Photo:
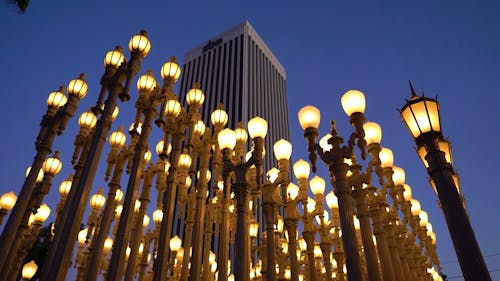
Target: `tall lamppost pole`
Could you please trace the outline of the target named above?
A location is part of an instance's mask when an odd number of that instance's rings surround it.
[[[218,136],[218,143],[223,153],[224,169],[226,176],[226,171],[231,171],[235,173],[236,180],[233,186],[235,191],[236,203],[237,222],[235,236],[235,268],[234,272],[235,280],[242,281],[248,281],[250,269],[250,254],[248,213],[248,201],[247,197],[248,193],[248,185],[246,177],[247,171],[252,165],[256,166],[257,175],[256,173],[257,186],[261,183],[263,160],[264,139],[267,133],[267,123],[263,118],[255,117],[248,122],[248,132],[254,143],[254,148],[251,158],[245,162],[242,158],[235,163],[231,160],[232,156],[231,154],[236,144],[236,135],[234,131],[230,129],[225,129],[220,132]],[[218,262],[225,263],[225,259]],[[224,271],[218,274],[226,274]]]
[[[73,246],[76,242],[85,204],[90,192],[90,188],[95,176],[100,156],[102,152],[107,135],[111,127],[112,116],[118,97],[123,101],[130,99],[128,94],[131,82],[133,78],[139,71],[142,60],[148,53],[151,47],[146,31],[141,31],[141,33],[133,36],[129,43],[129,48],[131,52],[131,58],[128,63],[124,63],[124,57],[121,52],[117,52],[116,57],[105,58],[105,62],[107,70],[101,81],[102,89],[95,109],[96,113],[102,111],[102,115],[96,126],[80,179],[76,186],[72,187],[68,196],[68,200],[61,216],[61,227],[57,228],[54,242],[49,251],[48,259],[49,263],[43,268],[40,280],[64,280],[70,263]],[[108,92],[108,96],[104,105],[104,110],[101,109],[103,99],[106,92]],[[74,196],[77,194],[81,196]]]
[[[400,111],[401,117],[411,133],[418,147],[424,147],[426,152],[425,159],[429,165],[427,170],[430,177],[435,183],[437,193],[454,246],[461,269],[465,280],[491,280],[489,273],[464,206],[463,202],[453,178],[454,172],[453,166],[446,162],[446,153],[438,146],[438,141],[444,139],[441,130],[439,104],[437,100],[423,96],[418,96],[410,83],[412,97],[406,103]]]
[[[40,131],[35,144],[37,152],[35,156],[29,172],[22,187],[15,204],[11,211],[11,214],[0,237],[0,263],[1,267],[8,266],[7,258],[14,240],[30,203],[34,190],[37,178],[44,162],[51,151],[51,148],[56,135],[61,135],[65,129],[68,121],[75,113],[79,102],[87,93],[88,86],[84,79],[84,74],[77,79],[71,80],[68,86],[68,97],[65,96],[63,86],[60,90],[51,93],[47,101],[47,112],[42,118]]]
[[[328,166],[330,173],[331,181],[335,194],[338,198],[339,208],[340,223],[343,235],[342,235],[349,280],[355,280],[359,281],[364,279],[362,274],[361,261],[357,244],[353,218],[354,214],[352,200],[350,193],[351,188],[348,183],[347,176],[349,165],[344,162],[344,158],[351,158],[354,152],[354,146],[357,144],[361,150],[362,158],[366,159],[366,143],[362,126],[364,121],[365,98],[361,92],[354,90],[349,90],[342,98],[342,104],[344,109],[350,118],[350,123],[354,126],[355,130],[351,135],[347,145],[343,145],[343,137],[339,136],[335,127],[335,123],[332,119],[331,136],[327,143],[332,147],[329,151],[325,151],[315,142],[318,135],[318,128],[320,120],[320,113],[318,109],[312,106],[305,106],[299,112],[299,121],[304,131],[304,136],[308,141],[308,145],[309,157],[312,163],[312,171],[316,172],[316,153],[318,153],[323,161]]]

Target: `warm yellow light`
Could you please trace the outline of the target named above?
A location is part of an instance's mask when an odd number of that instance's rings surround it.
[[[308,162],[302,159],[300,159],[294,163],[293,167],[293,171],[297,179],[306,179],[309,177],[310,171],[310,166]]]
[[[59,187],[59,193],[61,197],[66,198],[69,193],[71,189],[72,184],[72,180],[71,178],[62,182],[61,183]]]
[[[313,177],[310,182],[310,186],[312,193],[316,196],[323,195],[324,193],[326,184],[324,179],[316,175],[316,176]]]
[[[150,220],[149,216],[145,214],[143,218],[143,228],[147,228],[148,224],[149,226]]]
[[[414,216],[418,216],[421,210],[421,206],[419,201],[415,199],[412,199],[410,200],[411,204],[411,212]]]
[[[289,160],[291,156],[292,152],[292,144],[288,141],[284,139],[281,139],[276,142],[273,146],[274,153],[277,160]]]
[[[115,193],[115,203],[118,202],[120,202],[122,200],[123,196],[124,195],[122,190],[121,189],[117,189]]]
[[[178,167],[182,169],[186,169],[190,168],[192,161],[191,157],[190,156],[188,153],[181,153],[178,160]]]
[[[42,204],[37,210],[37,211],[34,215],[34,217],[35,221],[41,224],[43,224],[49,216],[50,214],[50,209],[47,204]]]
[[[366,122],[363,126],[363,127],[365,134],[365,140],[367,143],[369,145],[373,143],[380,144],[382,136],[382,131],[380,125],[374,122]]]
[[[392,167],[393,171],[392,179],[395,185],[403,185],[405,182],[405,172],[403,168],[396,166],[394,166]]]
[[[388,167],[392,167],[394,159],[393,156],[392,150],[391,150],[388,148],[382,147],[380,153],[379,151],[379,156],[382,168]]]
[[[152,157],[152,152],[148,149],[145,153],[143,158],[147,164],[151,159]]]
[[[181,74],[181,70],[177,63],[176,62],[176,58],[171,56],[170,60],[163,65],[161,71],[161,75],[162,79],[166,79],[168,77],[173,78],[175,83],[175,81],[177,81]]]
[[[105,240],[104,245],[104,249],[103,247],[104,253],[110,252],[108,251],[111,250],[113,244],[113,240],[108,236]]]
[[[205,172],[205,178],[206,182],[209,182],[211,178],[211,171],[207,169]],[[201,175],[200,171],[201,173],[200,169],[197,173],[197,178],[200,179],[200,173]]]
[[[437,238],[435,233],[433,232],[429,235],[431,238],[432,244],[435,245],[436,243]]]
[[[422,134],[434,131],[439,133],[441,130],[440,126],[439,105],[437,100],[429,98],[423,97],[414,96],[401,110],[401,116],[403,120],[406,124],[415,139]]]
[[[106,67],[111,66],[109,67],[117,68],[125,61],[125,57],[122,51],[122,47],[117,47],[117,48],[113,50],[106,53],[104,60],[104,66]]]
[[[298,241],[300,250],[303,252],[305,252],[307,249],[307,244],[304,238],[302,236]]]
[[[428,221],[428,216],[427,212],[426,212],[422,210],[421,210],[418,215],[420,220],[420,226],[423,227],[427,225]]]
[[[306,209],[308,213],[313,213],[315,211],[316,207],[316,203],[313,199],[309,197],[307,200]]]
[[[235,129],[236,139],[238,143],[244,143],[246,142],[248,138],[248,134],[246,130],[243,128],[239,127]]]
[[[203,92],[199,87],[200,86],[195,84],[195,87],[192,88],[187,92],[186,97],[186,101],[189,106],[193,105],[196,106],[201,106],[203,103],[205,99],[205,96]]]
[[[267,171],[266,175],[268,179],[271,183],[274,183],[277,178],[278,178],[279,174],[279,170],[276,168],[274,167]]]
[[[333,191],[330,191],[326,196],[326,201],[329,208],[332,212],[337,209],[338,209],[338,200],[336,196]]]
[[[206,127],[205,123],[201,120],[198,120],[194,126],[194,134],[200,136],[204,134]]]
[[[162,140],[160,140],[157,144],[155,148],[156,153],[159,155],[163,153],[164,151],[164,141]],[[169,155],[172,149],[172,147],[170,143],[168,143],[167,148],[165,152],[168,156]]]
[[[403,185],[404,189],[403,196],[405,201],[410,201],[412,198],[412,194],[411,187],[407,184],[405,184]]]
[[[43,169],[40,169],[38,175],[36,179],[37,184],[38,183],[42,181],[44,177],[44,173]],[[31,169],[31,166],[29,166],[26,171],[26,176],[27,178]]]
[[[190,178],[189,176],[185,178],[184,188],[185,187],[187,189],[191,186],[192,182],[191,176]]]
[[[168,117],[172,117],[174,118],[178,117],[181,111],[181,105],[177,100],[171,99],[172,100],[168,100],[165,104],[164,115]]]
[[[42,166],[42,170],[43,170],[45,174],[56,175],[59,173],[62,168],[62,162],[59,160],[58,155],[59,154],[57,150],[52,157],[46,159],[43,164]]]
[[[95,210],[99,210],[104,206],[106,198],[105,197],[103,193],[102,188],[99,188],[98,192],[92,196],[90,200],[90,204],[91,208]]]
[[[299,188],[296,184],[292,183],[289,183],[286,190],[287,195],[289,199],[293,200],[298,196],[299,192]]]
[[[93,129],[95,126],[97,122],[97,117],[90,111],[86,111],[88,112],[83,112],[79,118],[78,121],[79,126],[83,128]]]
[[[137,88],[139,92],[152,92],[155,87],[157,86],[157,82],[153,75],[153,74],[152,70],[148,70],[147,73],[141,76],[140,77],[137,82]]]
[[[87,239],[88,229],[89,228],[85,228],[85,229],[79,231],[78,236],[78,241],[80,246],[86,245],[85,244]]]
[[[249,229],[249,233],[250,237],[255,238],[257,237],[259,228],[259,224],[256,222],[252,222],[251,224],[250,222]]]
[[[131,124],[129,128],[129,132],[136,132],[139,136],[142,132],[142,123],[140,122],[138,122],[137,125],[134,123]]]
[[[156,225],[158,225],[162,222],[163,216],[163,211],[160,209],[158,209],[154,211],[152,215],[153,216],[153,220]]]
[[[366,103],[364,94],[360,91],[356,90],[348,90],[341,98],[341,103],[344,110],[348,116],[350,116],[354,113],[358,112],[360,113],[364,113]]]
[[[219,105],[219,108],[213,111],[211,115],[211,121],[215,128],[216,127],[223,127],[227,124],[228,120],[228,115],[225,110],[224,110],[222,105]]]
[[[84,81],[85,77],[85,75],[80,73],[80,77],[72,80],[69,83],[67,88],[68,94],[69,96],[74,95],[79,99],[81,99],[85,97],[87,93],[88,88],[88,84]]]
[[[130,52],[139,52],[145,57],[149,52],[151,48],[151,45],[149,40],[147,37],[147,33],[144,31],[142,31],[138,34],[133,36],[129,42],[129,48]]]
[[[0,209],[6,210],[8,211],[12,209],[15,204],[17,200],[17,197],[15,193],[11,191],[12,192],[4,193],[0,198]]]
[[[323,152],[330,151],[333,147],[332,145],[327,142],[332,138],[332,136],[331,134],[327,134],[321,138],[319,142],[319,146],[322,148]]]
[[[360,230],[360,223],[359,219],[355,216],[353,216],[353,218],[355,230]]]
[[[38,267],[34,260],[31,260],[31,261],[25,264],[24,265],[22,269],[22,278],[26,280],[32,280],[30,279],[34,276],[38,269]]]
[[[182,241],[177,235],[170,239],[169,247],[170,245],[170,250],[174,252],[178,252],[181,247],[182,243]]]
[[[250,136],[252,139],[260,137],[261,138],[265,138],[266,134],[267,134],[268,124],[266,120],[258,116],[253,118],[248,122],[248,132]]]
[[[320,123],[320,113],[319,109],[313,106],[309,105],[307,105],[300,109],[298,113],[298,117],[301,127],[305,130],[308,128],[318,128]]]
[[[120,128],[118,131],[115,131],[111,134],[109,138],[109,142],[112,147],[121,148],[123,148],[126,142],[126,136]]]
[[[65,105],[67,101],[67,97],[62,92],[58,91],[54,91],[49,94],[47,101],[47,106],[55,108],[57,108],[61,107]]]
[[[230,150],[234,149],[234,148],[236,144],[236,136],[235,132],[231,129],[227,128],[222,130],[218,133],[218,143],[221,150],[226,149],[230,149]]]
[[[284,228],[284,221],[282,217],[280,217],[282,216],[278,217],[276,228],[278,233],[282,233]]]
[[[123,210],[123,206],[121,205],[117,205],[115,209],[115,218],[118,220],[120,218],[122,210]],[[135,209],[134,210],[135,212]]]

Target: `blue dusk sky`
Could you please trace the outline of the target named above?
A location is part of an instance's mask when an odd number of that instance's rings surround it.
[[[103,58],[105,53],[118,45],[127,46],[129,39],[141,29],[148,31],[152,49],[143,62],[141,73],[153,68],[158,79],[161,66],[171,56],[177,56],[181,64],[184,53],[247,19],[267,44],[286,70],[291,139],[294,146],[293,161],[306,157],[306,143],[297,120],[297,111],[306,104],[316,105],[322,112],[320,135],[328,133],[330,118],[337,121],[339,131],[346,139],[352,130],[340,103],[340,96],[349,89],[358,89],[366,94],[366,118],[380,124],[383,130],[382,145],[393,149],[396,164],[405,169],[407,182],[427,213],[437,236],[438,254],[446,274],[453,280],[463,280],[445,220],[422,164],[415,151],[415,144],[397,111],[410,96],[408,80],[412,81],[418,93],[440,98],[443,134],[453,143],[453,155],[473,227],[493,279],[500,280],[500,204],[500,188],[496,174],[498,170],[500,128],[498,124],[500,100],[498,89],[500,73],[500,3],[496,1],[337,1],[159,1],[125,1],[31,1],[26,13],[21,15],[6,4],[0,6],[0,86],[0,111],[4,116],[0,122],[2,157],[0,161],[0,193],[11,191],[19,192],[26,169],[31,163],[35,154],[34,144],[48,93],[57,89],[81,73],[87,73],[89,93],[81,102],[76,116],[71,120],[63,136],[57,138],[53,147],[62,151],[63,171],[54,178],[54,186],[45,201],[54,208],[59,199],[57,188],[72,170],[70,163],[78,116],[95,103],[100,88],[99,80],[104,71]],[[134,117],[135,88],[131,90],[132,101],[120,104],[120,115],[113,126],[113,131],[120,123],[128,127]],[[102,173],[97,175],[92,193],[105,184]],[[320,176],[327,177],[326,168],[319,168]],[[152,144],[160,139],[158,134],[152,136]],[[105,166],[105,155],[100,165]]]

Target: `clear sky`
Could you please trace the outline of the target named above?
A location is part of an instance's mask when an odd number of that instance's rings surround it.
[[[7,5],[0,5],[0,83],[1,87],[0,110],[4,116],[0,124],[0,145],[4,152],[0,162],[0,192],[17,191],[22,184],[25,170],[35,155],[34,145],[47,95],[82,72],[87,74],[90,90],[63,136],[56,140],[54,147],[62,151],[64,169],[54,180],[54,186],[46,200],[52,207],[58,202],[57,186],[71,171],[69,162],[79,114],[95,103],[98,94],[104,54],[116,45],[126,46],[130,37],[141,29],[147,29],[152,45],[151,53],[144,60],[142,71],[153,69],[159,78],[159,68],[171,56],[177,56],[180,62],[185,52],[246,19],[250,22],[286,69],[294,160],[305,156],[306,145],[295,114],[304,105],[313,104],[323,111],[320,135],[327,134],[329,119],[337,120],[339,132],[347,138],[352,130],[340,104],[340,96],[349,89],[359,89],[365,93],[367,101],[366,118],[380,124],[383,129],[382,144],[392,149],[395,156],[395,164],[406,169],[406,183],[412,186],[414,197],[421,201],[423,209],[427,211],[438,240],[438,253],[446,274],[454,280],[461,280],[461,274],[443,215],[437,204],[437,199],[427,181],[427,174],[414,150],[414,143],[396,109],[402,107],[409,96],[408,80],[412,80],[417,92],[439,97],[443,132],[452,141],[455,166],[459,173],[471,221],[484,256],[494,280],[500,280],[500,208],[497,202],[500,197],[500,186],[495,175],[498,170],[500,127],[497,122],[500,102],[498,83],[500,75],[500,4],[496,1],[382,1],[309,1],[131,1],[31,1],[26,14],[20,15]],[[130,125],[134,113],[133,100],[120,106],[121,112],[116,124]]]

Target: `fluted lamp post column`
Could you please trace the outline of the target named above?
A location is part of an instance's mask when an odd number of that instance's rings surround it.
[[[233,171],[236,177],[236,181],[233,185],[235,189],[237,221],[235,236],[235,260],[238,261],[235,265],[234,275],[236,280],[241,281],[248,281],[250,272],[250,259],[248,219],[248,201],[247,197],[248,193],[248,185],[246,177],[247,172],[250,167],[255,164],[257,171],[257,184],[259,187],[261,180],[264,143],[264,139],[267,133],[267,123],[262,117],[255,117],[248,122],[248,132],[254,143],[254,148],[251,158],[244,163],[243,159],[234,164],[231,159],[231,154],[236,144],[236,135],[234,131],[230,129],[225,129],[220,132],[218,136],[218,143],[223,153],[224,167],[224,171]],[[226,262],[222,259],[219,263]]]
[[[424,146],[426,151],[425,158],[429,165],[428,174],[435,184],[437,193],[462,271],[465,280],[492,280],[489,273],[461,198],[453,179],[454,169],[446,160],[446,155],[440,148],[437,141],[444,138],[441,131],[439,104],[437,100],[423,96],[417,96],[411,84],[410,84],[412,96],[400,110],[401,117],[412,135],[418,147]]]
[[[35,144],[37,152],[35,156],[29,172],[18,196],[18,197],[0,237],[0,271],[4,271],[8,264],[7,260],[9,253],[14,252],[10,250],[14,240],[28,208],[35,189],[35,186],[39,173],[46,158],[51,151],[53,142],[56,135],[61,135],[65,129],[68,121],[75,113],[79,102],[87,93],[88,86],[84,80],[84,74],[79,78],[71,80],[68,86],[68,97],[65,96],[63,86],[60,90],[51,93],[47,101],[47,113],[42,117],[41,128]]]
[[[340,223],[343,234],[342,237],[343,241],[349,280],[354,280],[359,281],[363,279],[359,249],[357,244],[353,219],[354,214],[350,192],[350,187],[347,180],[347,173],[349,166],[344,162],[344,158],[350,158],[353,152],[356,141],[361,150],[362,158],[365,158],[366,143],[364,139],[364,134],[362,126],[364,119],[364,115],[365,101],[363,93],[355,90],[349,90],[342,98],[342,103],[345,111],[350,117],[350,122],[355,128],[355,132],[352,133],[347,145],[342,145],[344,141],[337,133],[334,122],[332,120],[331,137],[327,142],[333,147],[328,151],[324,151],[315,143],[318,135],[318,128],[320,120],[320,111],[313,106],[305,106],[299,112],[299,121],[304,131],[304,135],[308,142],[309,157],[312,163],[312,171],[316,171],[315,161],[317,152],[325,164],[327,164],[330,171],[331,180],[334,190],[339,202],[339,211]]]

